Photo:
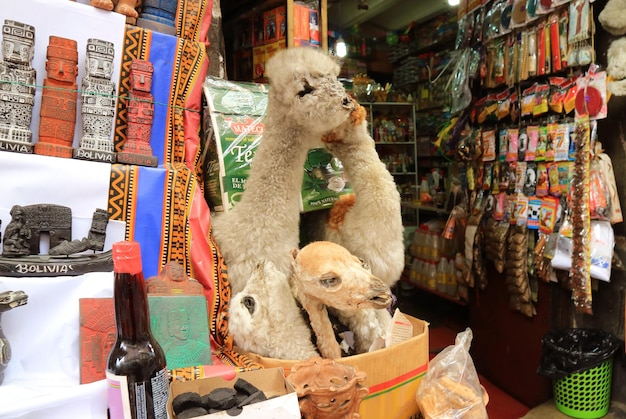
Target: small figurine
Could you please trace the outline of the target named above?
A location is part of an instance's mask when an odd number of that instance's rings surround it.
[[[98,39],[90,38],[87,42],[86,66],[87,74],[82,80],[82,115],[83,135],[78,148],[74,150],[74,158],[111,163],[115,162],[114,144],[112,136],[115,112],[115,97],[116,85],[111,80],[113,71],[114,43]]]
[[[29,242],[31,237],[30,230],[26,227],[25,212],[22,206],[14,205],[11,210],[10,214],[12,218],[6,228],[4,233],[3,250],[2,254],[10,256],[21,256],[30,254],[30,247]]]
[[[91,0],[90,4],[94,7],[110,11],[114,11],[121,14],[126,16],[126,23],[128,24],[135,25],[137,20],[138,16],[137,8],[141,5],[141,0]]]
[[[36,154],[67,158],[72,158],[73,154],[72,144],[75,130],[77,102],[77,88],[76,79],[78,72],[78,62],[77,41],[55,36],[50,36],[47,51],[47,60],[46,65],[47,77],[44,82],[40,115],[39,138],[33,149]]]
[[[366,378],[366,373],[349,365],[338,363],[332,359],[312,358],[293,365],[287,379],[295,388],[299,401],[299,406],[303,419],[357,419],[361,417],[359,413],[360,405],[363,399],[368,394],[369,389],[361,384]]]
[[[128,92],[127,113],[128,124],[126,132],[126,140],[122,147],[122,151],[117,154],[117,162],[121,163],[155,167],[159,164],[157,157],[152,155],[150,141],[154,112],[154,101],[151,92],[153,65],[149,60],[132,59],[129,77],[130,81],[130,91]]]
[[[3,333],[2,326],[2,314],[5,312],[17,307],[27,304],[28,296],[22,291],[6,291],[1,293],[0,294],[0,384],[2,384],[4,377],[4,372],[11,358],[11,349],[8,340]]]
[[[32,112],[35,100],[36,71],[31,65],[34,54],[35,30],[34,26],[11,20],[5,20],[2,29],[2,50],[3,58],[0,62],[0,90],[2,94],[0,98],[0,150],[24,153],[33,153],[31,128]]]

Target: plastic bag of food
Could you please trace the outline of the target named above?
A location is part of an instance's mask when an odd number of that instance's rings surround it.
[[[484,388],[480,385],[479,378],[469,351],[473,335],[471,329],[467,328],[466,330],[457,334],[454,345],[448,346],[430,361],[427,373],[420,385],[416,394],[417,401],[422,415],[425,419],[451,419],[455,418],[474,419],[487,419],[486,405],[488,401],[488,396]]]

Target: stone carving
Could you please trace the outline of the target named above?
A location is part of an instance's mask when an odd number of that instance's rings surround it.
[[[32,153],[32,133],[30,127],[34,103],[36,79],[36,71],[31,65],[34,54],[35,28],[27,24],[11,20],[5,20],[2,29],[2,50],[3,58],[0,62],[0,150],[27,153]]]
[[[204,289],[202,285],[196,280],[188,277],[182,265],[175,261],[171,261],[165,264],[157,276],[152,276],[146,280],[147,292],[152,295],[203,295]]]
[[[117,162],[121,163],[155,167],[159,164],[157,157],[152,155],[150,141],[154,112],[154,103],[151,91],[153,68],[152,63],[146,60],[132,59],[129,77],[130,83],[130,89],[128,93],[127,110],[127,116],[128,124],[126,134],[126,140],[122,147],[122,151],[117,154]]]
[[[51,204],[36,204],[26,206],[14,205],[10,212],[12,218],[5,229],[0,260],[0,274],[8,276],[36,276],[79,275],[86,272],[101,271],[112,271],[111,251],[96,253],[103,250],[108,219],[107,210],[95,209],[88,237],[72,240],[72,213],[69,207]],[[40,253],[40,245],[44,234],[49,238],[49,250],[47,255]],[[95,254],[77,254],[91,249]]]
[[[105,375],[107,357],[116,339],[117,335],[112,298],[79,298],[79,316],[80,326],[79,330],[80,352],[80,383],[85,384],[104,379]]]
[[[3,313],[17,307],[27,304],[28,296],[22,291],[7,291],[0,293],[0,385],[4,379],[4,372],[11,358],[11,350],[9,342],[3,333],[1,320]]]
[[[178,2],[175,0],[143,0],[143,3],[139,17],[137,21],[137,26],[176,36],[176,30],[175,25],[176,13],[178,6]]]
[[[366,378],[366,373],[346,364],[342,364],[330,359],[312,358],[293,365],[287,379],[294,387],[298,396],[300,409],[303,419],[356,419],[361,417],[359,413],[360,404],[370,390],[361,384]]]
[[[44,81],[44,88],[42,92],[42,96],[38,142],[33,146],[36,154],[67,158],[73,158],[73,150],[72,145],[75,131],[77,102],[77,88],[76,79],[78,72],[78,60],[77,41],[55,36],[50,36],[47,51],[47,60],[46,65],[47,77]]]
[[[137,21],[138,15],[136,8],[141,5],[141,0],[91,0],[90,4],[95,7],[100,8],[105,10],[114,11],[121,14],[126,16],[126,23],[128,24],[135,25]]]
[[[83,135],[78,148],[74,150],[74,158],[112,163],[116,162],[112,134],[115,112],[115,102],[116,84],[110,80],[113,72],[114,44],[110,42],[91,38],[87,40],[86,66],[87,74],[82,80],[82,107],[81,111]]]

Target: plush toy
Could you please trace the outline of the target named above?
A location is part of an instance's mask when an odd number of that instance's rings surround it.
[[[373,275],[367,263],[352,254],[345,248],[335,243],[326,241],[316,241],[305,246],[300,250],[295,249],[291,252],[292,260],[292,272],[290,279],[293,293],[308,315],[311,326],[315,333],[318,350],[324,358],[340,358],[343,352],[337,341],[329,315],[329,311],[336,315],[340,322],[353,333],[356,353],[363,353],[368,351],[377,338],[384,338],[386,331],[380,321],[377,311],[385,312],[392,302],[391,291],[385,283]]]
[[[626,37],[621,37],[611,42],[607,52],[607,73],[612,79],[608,84],[607,89],[613,94],[617,96],[622,96],[626,95]]]
[[[598,16],[598,19],[603,28],[612,35],[619,36],[626,34],[626,0],[609,0]]]
[[[234,296],[230,302],[229,317],[229,330],[235,345],[244,351],[267,357],[292,360],[305,360],[319,355],[314,346],[311,339],[311,329],[305,321],[301,311],[292,294],[286,275],[276,269],[270,261],[265,261],[256,266],[243,290]]]
[[[279,271],[288,274],[290,266],[289,251],[299,247],[300,231],[300,203],[304,164],[309,149],[323,146],[320,140],[323,135],[347,121],[355,106],[337,78],[340,68],[335,60],[321,51],[310,48],[289,48],[278,52],[266,63],[266,74],[270,82],[263,138],[256,151],[250,169],[245,189],[240,202],[227,212],[216,214],[212,219],[213,234],[227,265],[232,292],[234,296],[244,288],[255,266],[262,261],[271,261]]]

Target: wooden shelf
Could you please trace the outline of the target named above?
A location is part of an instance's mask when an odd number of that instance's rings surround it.
[[[438,214],[449,215],[450,213],[451,212],[444,208],[439,208],[434,206],[418,204],[415,204],[411,202],[402,202],[401,205],[407,208],[416,209],[416,210],[425,211],[436,213]]]
[[[434,295],[438,297],[449,301],[462,306],[466,306],[469,304],[463,300],[458,297],[454,297],[434,289],[429,288],[422,285],[411,282],[406,275],[402,275],[400,281],[408,284],[417,289]]]

